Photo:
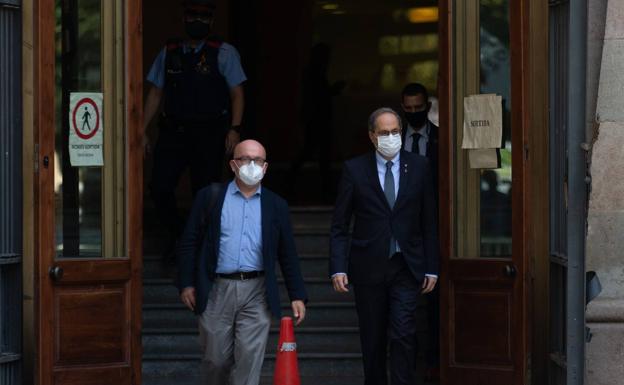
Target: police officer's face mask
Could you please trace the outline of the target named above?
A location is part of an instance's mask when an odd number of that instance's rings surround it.
[[[424,126],[427,121],[428,113],[428,109],[427,109],[423,111],[413,112],[405,112],[405,117],[410,126],[414,128],[419,128],[423,126]]]
[[[209,35],[211,30],[210,23],[198,20],[188,21],[188,19],[185,23],[185,30],[188,36],[192,39],[199,40],[205,38]]]
[[[239,167],[237,163],[239,179],[246,185],[249,186],[254,186],[260,183],[264,176],[264,169],[253,161],[250,162]]]

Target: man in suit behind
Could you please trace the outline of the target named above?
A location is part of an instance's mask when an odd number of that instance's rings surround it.
[[[235,180],[216,189],[211,185],[198,192],[178,249],[180,276],[179,288],[182,302],[199,316],[200,343],[204,351],[201,369],[208,385],[258,385],[270,326],[270,313],[279,319],[281,311],[275,263],[279,262],[286,284],[293,312],[298,324],[304,319],[307,297],[301,273],[286,202],[260,184],[268,166],[265,150],[261,144],[247,139],[236,146],[230,166],[235,175]]]
[[[366,385],[383,385],[387,383],[386,373],[387,345],[389,341],[391,385],[415,384],[415,355],[416,311],[419,295],[430,292],[436,285],[438,270],[438,247],[436,209],[431,172],[426,158],[401,150],[401,124],[399,115],[390,108],[382,108],[373,112],[369,119],[369,137],[376,150],[345,162],[337,197],[331,230],[330,272],[334,289],[339,292],[347,292],[349,281],[353,284],[356,308],[358,314]],[[349,235],[350,222],[354,216],[353,233]]]
[[[401,105],[407,126],[403,135],[404,150],[426,157],[429,161],[433,177],[433,184],[437,202],[438,180],[438,127],[428,118],[431,105],[427,89],[422,84],[416,83],[409,83],[403,89],[401,95]],[[439,326],[440,322],[439,311],[439,290],[437,286],[427,298],[427,313],[429,336],[425,354],[425,374],[426,380],[433,381],[439,380],[439,356],[440,352],[439,345]]]
[[[401,95],[401,106],[405,119],[405,129],[402,134],[403,150],[427,157],[432,172],[435,190],[437,193],[438,169],[438,128],[428,117],[431,105],[426,87],[419,83],[409,83],[403,89]]]

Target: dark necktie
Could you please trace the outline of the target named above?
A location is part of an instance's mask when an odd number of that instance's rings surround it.
[[[386,169],[384,183],[384,193],[390,207],[393,208],[395,201],[395,188],[394,177],[392,171],[393,161],[386,161]],[[392,257],[396,251],[396,243],[395,239],[391,235],[390,242],[389,257]]]
[[[420,156],[420,152],[419,143],[422,136],[420,133],[416,132],[417,133],[412,134],[412,139],[413,139],[412,143],[412,147],[411,152],[415,154],[419,154]]]

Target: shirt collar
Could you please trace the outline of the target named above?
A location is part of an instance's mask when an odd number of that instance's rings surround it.
[[[383,168],[385,168],[388,160],[387,160],[377,151],[375,151],[377,165]],[[393,163],[393,167],[398,164],[398,163],[400,159],[400,150],[391,160]]]
[[[203,47],[205,43],[204,39],[203,41],[202,39],[196,46],[194,50],[195,53],[198,53]],[[188,41],[185,41],[183,44],[183,51],[184,53],[188,53],[191,48],[191,47]]]
[[[242,196],[244,196],[242,192],[240,190],[234,178],[230,183],[228,187],[228,193],[232,195],[238,193]],[[255,192],[252,196],[260,196],[262,188],[260,184]]]
[[[408,125],[407,133],[406,137],[410,137],[417,132],[423,137],[427,139],[428,139],[430,131],[429,124],[429,122],[426,122],[424,126],[423,126],[417,131],[410,125]]]

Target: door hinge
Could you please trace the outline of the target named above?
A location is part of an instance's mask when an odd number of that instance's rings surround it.
[[[39,172],[39,145],[37,142],[34,146],[34,155],[33,153],[34,159],[34,172],[37,173]]]

